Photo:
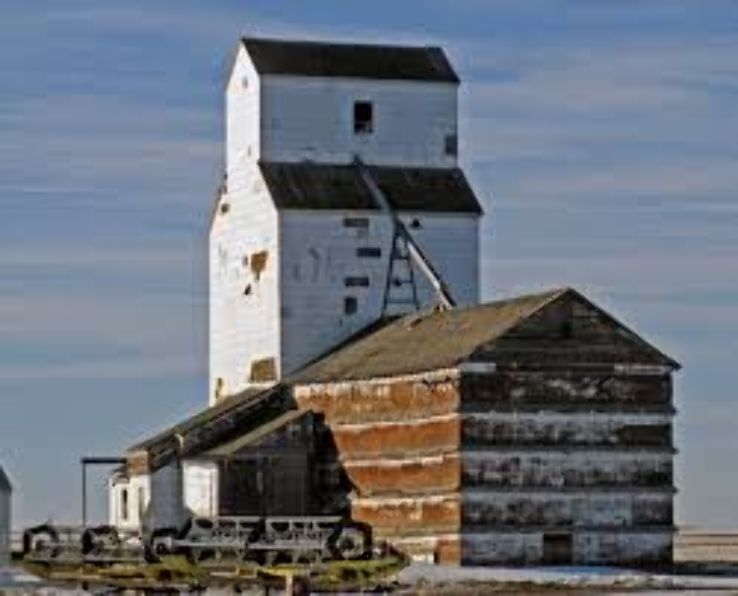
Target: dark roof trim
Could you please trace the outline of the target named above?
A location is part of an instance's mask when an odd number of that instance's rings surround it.
[[[598,306],[577,290],[573,288],[567,288],[567,291],[571,293],[590,307],[600,313],[614,325],[621,328],[632,335],[636,339],[659,356],[663,360],[664,364],[670,367],[676,371],[681,370],[682,366],[679,362],[672,358],[634,331],[628,326],[604,309]]]
[[[228,442],[218,445],[202,454],[200,457],[206,458],[226,458],[235,454],[242,450],[255,444],[269,435],[283,428],[295,420],[299,418],[310,414],[311,412],[297,409],[291,409],[282,414],[270,421],[250,431],[238,436],[234,439]]]
[[[8,492],[12,491],[12,485],[9,479],[2,466],[0,466],[0,490]]]
[[[149,469],[154,470],[164,466],[176,456],[183,457],[192,456],[241,435],[250,429],[265,423],[291,408],[288,393],[283,385],[279,384],[267,389],[248,389],[238,394],[224,398],[216,404],[201,411],[179,423],[132,447],[126,452],[130,458],[142,453],[147,455]]]
[[[257,38],[243,38],[241,42],[249,54],[257,71],[261,74],[292,75],[314,77],[329,77],[437,82],[459,84],[460,80],[442,49],[438,47],[379,45]]]
[[[277,209],[334,210],[352,210],[375,211],[379,208],[355,165],[320,164],[311,162],[288,163],[284,162],[260,162],[260,169]],[[369,166],[370,172],[396,211],[413,212],[459,213],[480,215],[484,212],[461,168],[433,168]]]

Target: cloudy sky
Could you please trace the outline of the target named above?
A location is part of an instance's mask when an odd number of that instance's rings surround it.
[[[738,528],[738,365],[738,52],[738,3],[727,1],[560,1],[414,0],[394,1],[156,0],[0,0],[0,459],[17,485],[16,524],[49,517],[74,521],[79,511],[79,456],[86,454],[117,454],[144,434],[195,411],[206,402],[206,292],[204,262],[207,214],[222,162],[222,89],[228,54],[240,33],[307,38],[442,44],[463,78],[460,107],[462,160],[488,211],[483,241],[483,286],[486,299],[552,286],[574,285],[633,326],[685,365],[677,384],[678,522]],[[102,501],[101,474],[94,478],[97,512]]]

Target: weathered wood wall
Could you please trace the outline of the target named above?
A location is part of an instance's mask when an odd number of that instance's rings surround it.
[[[417,556],[448,563],[458,563],[460,559],[459,529],[461,522],[461,460],[458,447],[460,441],[459,394],[455,372],[439,371],[431,374],[391,379],[302,386],[295,389],[295,397],[299,405],[322,413],[335,441],[341,467],[352,485],[351,513],[354,518],[372,525],[377,540],[387,539]]]
[[[557,562],[586,563],[666,562],[671,559],[671,538],[673,530],[673,465],[671,381],[668,375],[622,375],[611,369],[523,371],[500,368],[493,374],[466,374],[461,377],[462,407],[462,561],[475,564],[545,562],[548,556],[544,543],[552,536],[565,546],[557,554]]]

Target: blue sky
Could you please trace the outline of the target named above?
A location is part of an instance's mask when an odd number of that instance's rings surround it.
[[[144,434],[193,412],[206,402],[206,292],[204,264],[207,216],[222,161],[222,86],[229,52],[240,33],[307,38],[443,44],[464,80],[460,104],[462,162],[488,211],[483,238],[483,286],[486,299],[552,286],[575,285],[684,364],[677,383],[678,522],[738,528],[738,406],[736,402],[738,329],[738,4],[726,1],[559,1],[417,0],[371,2],[243,0],[198,1],[0,0],[0,459],[17,485],[16,524],[49,517],[74,521],[79,511],[79,456],[86,454],[117,454]],[[93,477],[96,512],[102,510],[102,474]]]

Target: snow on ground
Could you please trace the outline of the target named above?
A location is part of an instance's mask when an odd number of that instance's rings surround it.
[[[4,588],[21,587],[36,584],[40,581],[38,578],[19,570],[11,568],[0,568],[0,589]]]
[[[702,574],[690,575],[663,574],[613,567],[538,567],[520,568],[498,567],[448,567],[423,564],[412,564],[401,571],[396,579],[403,585],[428,584],[447,584],[481,582],[523,583],[536,585],[578,588],[674,589],[723,589],[738,590],[738,576],[722,576]]]

